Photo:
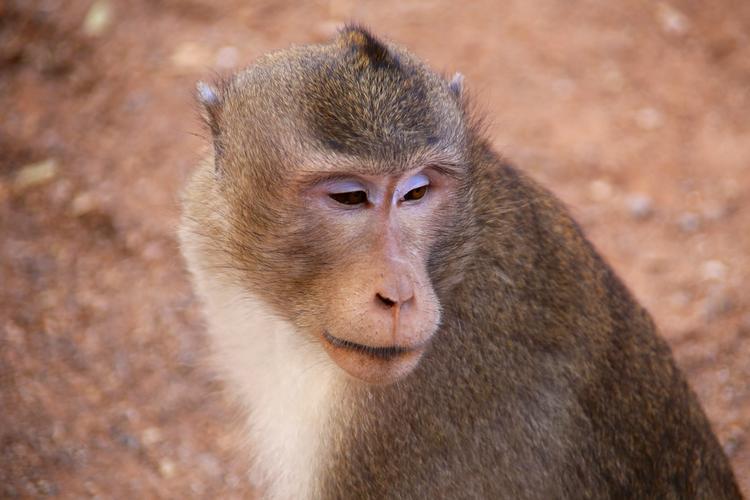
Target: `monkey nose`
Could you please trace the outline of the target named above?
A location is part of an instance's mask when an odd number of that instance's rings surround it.
[[[414,299],[414,289],[411,281],[405,278],[399,278],[388,286],[381,285],[375,295],[378,303],[388,308],[400,308],[405,304]]]
[[[389,308],[395,307],[397,303],[397,301],[393,300],[386,296],[385,296],[379,292],[376,293],[376,298],[379,303],[384,305]]]

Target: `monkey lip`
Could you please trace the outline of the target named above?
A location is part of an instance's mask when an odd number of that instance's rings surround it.
[[[343,349],[367,356],[378,360],[389,361],[403,356],[409,354],[415,353],[421,350],[423,346],[409,347],[400,346],[396,345],[392,346],[376,347],[357,343],[333,336],[328,331],[324,331],[323,336],[328,343],[337,348]]]
[[[426,349],[427,342],[412,346],[393,345],[389,346],[371,346],[336,337],[325,330],[322,335],[324,348],[335,363],[352,377],[368,384],[377,385],[385,385],[390,384],[405,377],[415,369]]]

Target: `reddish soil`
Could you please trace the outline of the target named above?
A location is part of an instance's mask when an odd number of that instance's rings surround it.
[[[486,109],[496,147],[565,200],[593,240],[652,313],[699,396],[733,464],[745,494],[750,494],[750,185],[750,3],[745,0],[658,2],[541,1],[477,2],[433,1],[406,6],[394,0],[360,4],[343,0],[316,3],[189,0],[51,0],[41,1],[5,0],[0,9],[0,496],[227,498],[253,496],[238,459],[231,459],[233,413],[202,365],[203,326],[174,241],[180,188],[207,144],[192,97],[195,81],[245,65],[264,52],[291,44],[324,41],[341,21],[357,19],[410,48],[444,72],[462,71],[480,109]]]

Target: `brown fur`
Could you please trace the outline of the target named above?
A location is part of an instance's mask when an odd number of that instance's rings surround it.
[[[343,166],[367,176],[390,176],[422,164],[440,165],[452,180],[444,201],[415,232],[414,253],[424,260],[426,287],[433,290],[441,311],[440,325],[415,372],[385,387],[346,380],[326,424],[328,453],[321,456],[312,496],[327,498],[741,498],[732,471],[697,401],[673,361],[669,348],[657,335],[652,321],[590,244],[558,200],[494,154],[462,97],[459,80],[445,81],[403,50],[379,41],[362,28],[351,27],[330,45],[295,48],[267,56],[247,71],[219,85],[206,108],[216,146],[215,160],[203,166],[186,192],[182,240],[192,264],[260,297],[278,315],[305,335],[319,327],[321,316],[333,322],[346,313],[334,304],[353,294],[347,284],[371,280],[378,271],[357,248],[364,237],[352,226],[341,232],[311,221],[310,208],[301,203],[296,191],[302,173]],[[309,335],[309,350],[321,349],[317,337]]]

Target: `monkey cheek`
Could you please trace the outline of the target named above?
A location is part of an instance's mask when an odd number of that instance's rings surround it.
[[[391,384],[408,376],[418,365],[426,348],[422,346],[390,358],[379,357],[355,350],[336,346],[324,340],[323,345],[332,360],[351,377],[365,383],[375,385],[386,385]]]

